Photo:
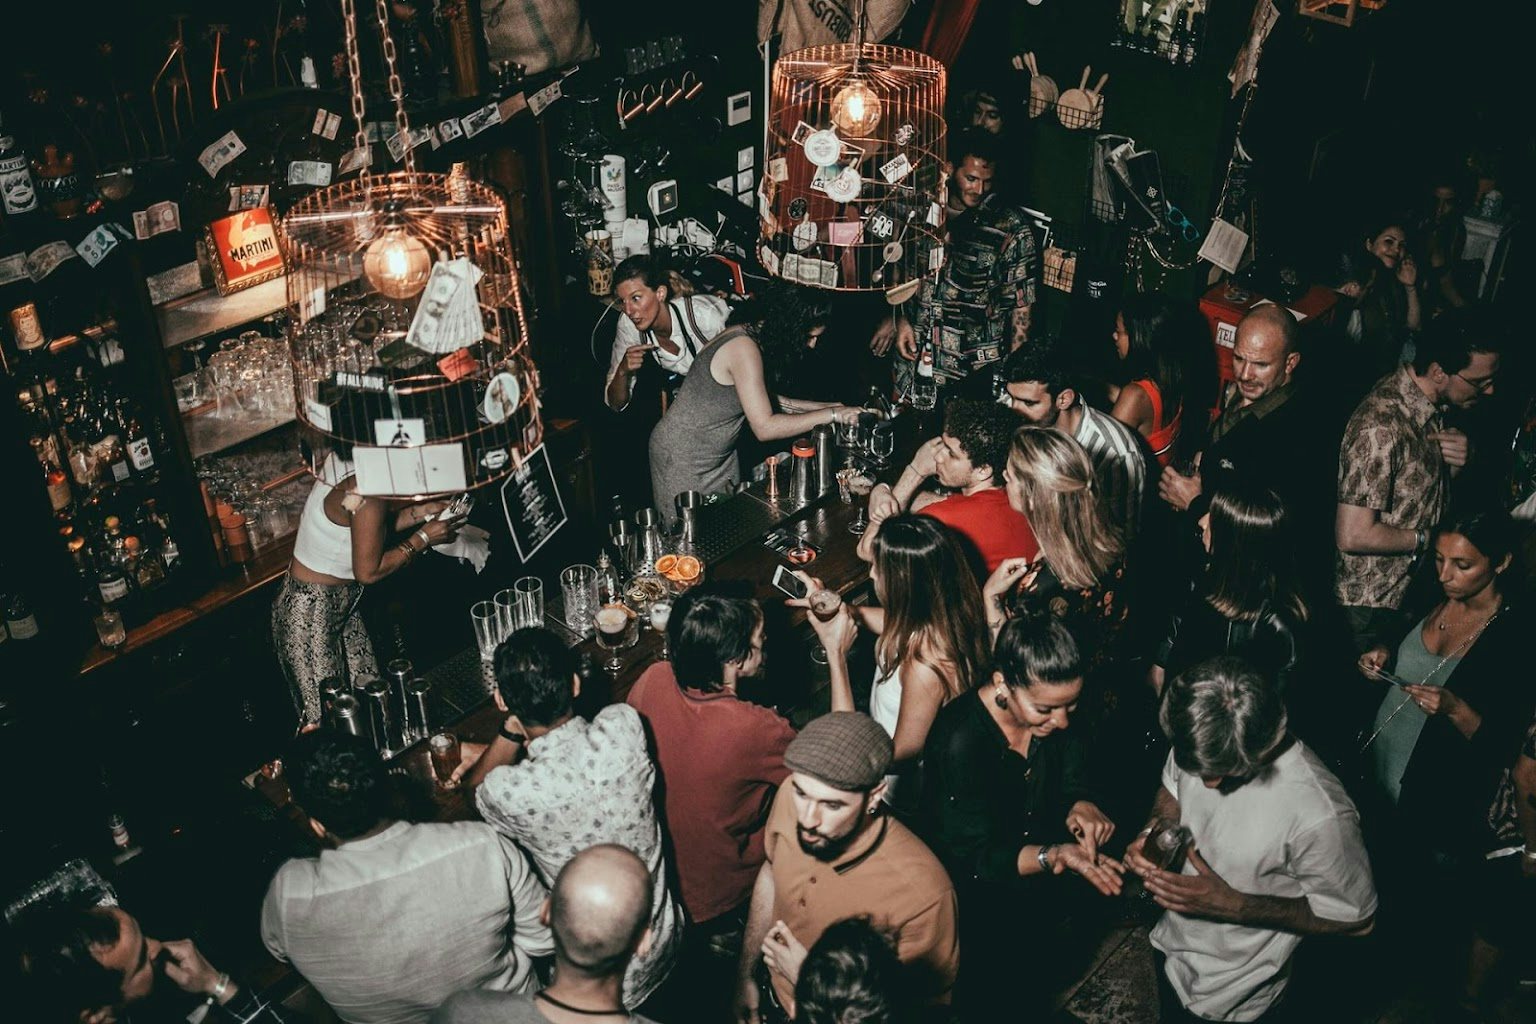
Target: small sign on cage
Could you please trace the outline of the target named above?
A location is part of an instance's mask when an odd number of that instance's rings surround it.
[[[381,446],[402,447],[420,445],[426,440],[426,432],[425,421],[421,419],[401,418],[374,420],[374,431],[376,443]]]
[[[269,207],[261,207],[244,211],[213,222],[205,228],[205,243],[210,253],[217,254],[212,265],[219,294],[226,295],[284,275],[286,266]]]
[[[1075,253],[1055,246],[1049,246],[1044,251],[1042,260],[1043,270],[1043,282],[1046,286],[1070,293],[1074,283],[1077,257]]]

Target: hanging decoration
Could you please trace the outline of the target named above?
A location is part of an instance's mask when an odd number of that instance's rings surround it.
[[[1378,11],[1386,6],[1387,0],[1299,0],[1298,12],[1304,16],[1348,27],[1353,25],[1360,11]]]
[[[342,0],[352,112],[357,124],[354,155],[361,169],[356,178],[315,191],[296,204],[280,222],[288,264],[289,337],[301,442],[312,473],[329,480],[354,471],[360,494],[414,498],[453,494],[505,478],[542,440],[537,373],[528,353],[528,324],[504,203],[494,191],[469,179],[462,164],[447,175],[416,172],[385,0],[377,0],[397,132],[390,147],[404,170],[380,176],[372,173],[358,57],[355,0]]]
[[[945,67],[932,58],[914,51],[864,41],[865,20],[861,3],[853,42],[808,47],[782,56],[773,65],[767,129],[768,143],[758,193],[761,234],[758,257],[772,275],[811,286],[842,291],[885,291],[892,302],[910,297],[921,279],[938,271],[943,264]]]

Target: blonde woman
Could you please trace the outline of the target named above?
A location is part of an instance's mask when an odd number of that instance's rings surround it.
[[[1085,449],[1071,436],[1052,428],[1024,426],[1015,433],[1004,472],[1004,485],[1012,508],[1028,518],[1041,548],[1036,560],[1007,559],[990,575],[983,588],[988,625],[994,637],[1009,616],[1048,613],[1063,621],[1085,652],[1091,668],[1108,661],[1127,614],[1122,590],[1125,577],[1124,544],[1118,530],[1107,520],[1097,494],[1098,487],[1092,463]]]

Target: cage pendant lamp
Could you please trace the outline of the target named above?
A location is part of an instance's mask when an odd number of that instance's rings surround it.
[[[542,439],[537,370],[530,357],[528,319],[504,201],[489,187],[470,180],[460,164],[449,175],[418,172],[407,141],[398,173],[372,174],[366,161],[357,177],[313,191],[279,221],[288,262],[289,341],[301,446],[311,472],[331,482],[355,473],[360,494],[415,499],[453,494],[501,480],[516,470]],[[355,0],[342,0],[356,147],[366,152],[365,116],[357,52]],[[378,0],[380,28],[400,139],[410,140],[384,0]]]
[[[883,291],[893,303],[912,295],[923,278],[937,272],[943,262],[945,95],[947,74],[942,64],[926,55],[898,47],[865,42],[862,4],[854,42],[807,47],[781,56],[773,66],[768,112],[768,144],[759,193],[759,259],[772,274],[791,281],[838,291]]]

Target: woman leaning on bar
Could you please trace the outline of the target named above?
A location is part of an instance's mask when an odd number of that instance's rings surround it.
[[[808,288],[775,282],[753,308],[758,318],[752,323],[728,327],[699,352],[676,397],[650,436],[649,449],[655,507],[670,520],[676,495],[690,490],[705,493],[733,490],[741,477],[736,445],[745,425],[758,440],[780,440],[811,432],[818,425],[831,424],[843,405],[791,399],[769,393],[785,365],[796,361],[802,352],[817,345],[829,322],[831,306]],[[782,411],[774,411],[775,396]]]
[[[332,676],[350,680],[379,672],[369,635],[357,610],[365,587],[406,567],[428,548],[453,541],[465,518],[435,519],[449,504],[442,501],[412,503],[357,494],[353,464],[334,454],[326,460],[303,509],[290,565],[272,609],[273,642],[301,725],[320,723],[319,681]]]

